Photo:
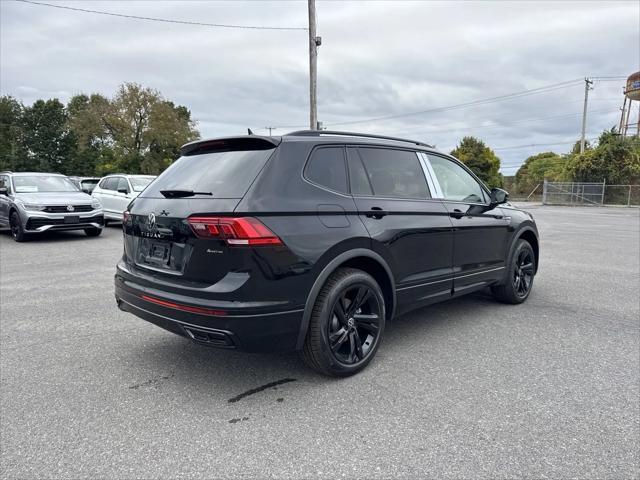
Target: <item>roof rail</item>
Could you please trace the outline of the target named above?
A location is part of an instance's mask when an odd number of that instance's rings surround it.
[[[340,131],[322,130],[301,130],[288,133],[287,136],[318,136],[325,135],[358,137],[380,139],[396,141],[410,143],[430,148],[434,148],[433,145],[418,141],[409,139],[380,135]]]
[[[5,171],[0,171],[0,174],[9,174],[13,173],[12,171],[8,170],[3,170]]]

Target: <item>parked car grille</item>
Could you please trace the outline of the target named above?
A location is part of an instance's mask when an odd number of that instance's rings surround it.
[[[89,223],[93,223],[104,224],[104,215],[96,215],[94,216],[85,218],[81,218],[79,223],[70,224],[66,224],[63,218],[59,219],[55,219],[39,218],[36,217],[28,219],[26,229],[29,230],[33,230],[45,226],[54,225],[52,226],[62,225],[66,225],[72,227],[75,225],[85,225]]]
[[[55,205],[53,206],[46,206],[44,211],[48,213],[59,213],[82,212],[88,212],[94,209],[91,205],[72,205],[74,210],[68,210],[68,205]]]

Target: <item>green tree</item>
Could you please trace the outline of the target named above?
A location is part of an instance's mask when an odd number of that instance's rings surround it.
[[[64,106],[57,98],[48,100],[38,100],[30,107],[24,108],[23,119],[23,134],[26,151],[26,155],[20,158],[17,168],[24,170],[49,171],[67,173],[71,156],[75,148],[74,141],[67,124],[67,114]]]
[[[565,158],[553,152],[545,152],[528,157],[516,173],[516,190],[521,193],[530,193],[535,187],[546,179],[552,181],[557,181],[562,180],[564,167],[566,162]]]
[[[113,142],[113,147],[119,168],[130,173],[158,174],[176,158],[181,145],[197,138],[199,135],[187,109],[165,100],[158,91],[132,83],[126,83],[120,87],[110,105],[104,118],[104,124]]]
[[[499,171],[500,167],[500,160],[490,148],[485,145],[482,141],[473,137],[464,137],[458,146],[450,153],[464,163],[486,184],[491,188],[502,186],[502,177]]]
[[[622,137],[613,130],[603,132],[599,137],[597,146],[581,154],[570,155],[564,170],[565,175],[573,181],[598,182],[605,180],[609,184],[636,184],[640,182],[640,137]]]
[[[0,170],[16,170],[20,162],[20,158],[24,157],[22,120],[23,114],[23,105],[11,96],[0,96]]]
[[[109,109],[109,100],[105,97],[98,94],[87,95],[81,94],[71,98],[67,105],[68,121],[70,130],[76,145],[76,149],[70,162],[70,171],[75,174],[82,175],[90,175],[106,173],[101,170],[106,165],[114,164],[114,155],[112,147],[112,141],[105,125],[104,118]]]

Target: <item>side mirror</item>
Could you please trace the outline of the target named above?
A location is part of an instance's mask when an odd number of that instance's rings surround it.
[[[126,189],[120,189],[116,190],[120,193],[126,194],[125,195],[129,193],[128,189],[124,188]]]
[[[503,204],[508,201],[509,195],[505,190],[498,188],[492,188],[490,196],[490,202],[492,206]]]
[[[6,195],[4,196],[8,195],[8,189],[5,187],[0,187],[0,195]]]

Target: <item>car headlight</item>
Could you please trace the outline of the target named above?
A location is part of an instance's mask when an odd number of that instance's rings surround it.
[[[97,198],[93,198],[91,203],[92,207],[94,210],[101,209],[102,207],[101,203]]]
[[[26,210],[31,211],[42,211],[46,210],[44,205],[35,204],[21,203],[22,207]]]

